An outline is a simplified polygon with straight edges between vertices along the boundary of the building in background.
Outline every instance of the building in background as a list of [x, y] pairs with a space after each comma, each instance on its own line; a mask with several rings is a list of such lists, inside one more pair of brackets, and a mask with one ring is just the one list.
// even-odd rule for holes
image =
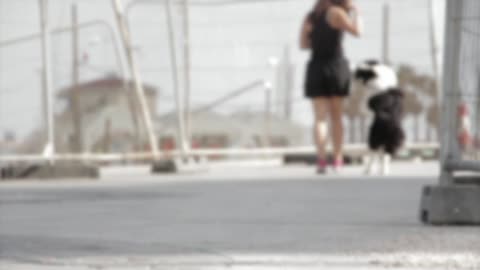
[[[55, 140], [56, 148], [59, 153], [76, 152], [74, 144], [75, 136], [81, 136], [83, 152], [104, 153], [120, 153], [144, 150], [149, 146], [145, 130], [143, 126], [136, 96], [133, 90], [133, 83], [116, 77], [109, 77], [92, 81], [73, 87], [68, 87], [59, 91], [57, 98], [65, 104], [64, 109], [55, 116], [55, 126], [56, 136]], [[41, 152], [43, 145], [42, 128], [37, 128], [22, 145], [20, 152], [36, 153]], [[157, 90], [152, 86], [144, 85], [148, 105], [153, 115], [156, 111]], [[81, 124], [82, 134], [76, 134], [74, 126], [74, 113], [72, 104], [74, 94], [76, 97], [78, 114]]]
[[[309, 129], [299, 124], [287, 119], [272, 114], [268, 117], [262, 112], [243, 111], [228, 115], [218, 113], [211, 111], [204, 111], [191, 114], [191, 144], [192, 148], [239, 148], [270, 147], [282, 147], [303, 145], [308, 144], [304, 134], [310, 134]], [[176, 114], [173, 112], [157, 118], [156, 123], [157, 134], [160, 141], [160, 147], [164, 150], [170, 150], [176, 147], [177, 124]]]

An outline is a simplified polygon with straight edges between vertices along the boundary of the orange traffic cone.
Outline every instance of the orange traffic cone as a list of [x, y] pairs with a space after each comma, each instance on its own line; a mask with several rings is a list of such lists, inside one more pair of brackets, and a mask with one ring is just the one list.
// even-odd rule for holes
[[458, 140], [460, 146], [463, 151], [468, 150], [468, 149], [472, 144], [471, 124], [470, 122], [468, 106], [464, 103], [461, 103], [458, 107], [457, 115], [459, 124], [457, 136]]

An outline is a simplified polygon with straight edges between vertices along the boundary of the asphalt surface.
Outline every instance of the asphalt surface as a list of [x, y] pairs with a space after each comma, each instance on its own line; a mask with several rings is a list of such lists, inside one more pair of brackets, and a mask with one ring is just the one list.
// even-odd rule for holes
[[172, 176], [150, 176], [145, 168], [116, 168], [104, 170], [101, 181], [69, 180], [40, 182], [36, 181], [0, 182], [0, 269], [37, 269], [41, 270], [74, 269], [275, 269], [480, 269], [480, 227], [432, 227], [421, 224], [417, 218], [421, 191], [423, 185], [435, 183], [437, 168], [431, 164], [402, 164], [394, 166], [391, 177], [361, 177], [360, 168], [348, 168], [339, 175], [316, 176], [309, 167], [280, 168], [276, 167], [252, 167], [223, 168], [206, 172], [187, 172]]

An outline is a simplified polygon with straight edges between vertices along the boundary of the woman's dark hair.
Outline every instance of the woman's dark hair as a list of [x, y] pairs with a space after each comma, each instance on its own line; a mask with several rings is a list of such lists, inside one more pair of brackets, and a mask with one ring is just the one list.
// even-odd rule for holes
[[345, 1], [346, 0], [330, 0], [332, 4], [339, 5], [344, 5]]
[[312, 13], [318, 15], [318, 14], [326, 9], [328, 5], [328, 1], [330, 0], [317, 0], [313, 8]]
[[346, 0], [317, 0], [314, 7], [313, 12], [314, 13], [317, 15], [325, 10], [328, 6], [330, 4], [341, 6], [343, 7], [345, 4]]

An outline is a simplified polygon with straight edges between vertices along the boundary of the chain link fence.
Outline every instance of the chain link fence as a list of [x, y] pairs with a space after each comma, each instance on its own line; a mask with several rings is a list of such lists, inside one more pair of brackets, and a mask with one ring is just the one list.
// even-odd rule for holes
[[443, 156], [444, 181], [448, 182], [456, 172], [469, 171], [480, 171], [480, 2], [473, 0], [462, 0], [458, 1], [449, 1], [448, 6], [447, 29], [443, 93], [442, 130], [443, 136], [441, 141]]

